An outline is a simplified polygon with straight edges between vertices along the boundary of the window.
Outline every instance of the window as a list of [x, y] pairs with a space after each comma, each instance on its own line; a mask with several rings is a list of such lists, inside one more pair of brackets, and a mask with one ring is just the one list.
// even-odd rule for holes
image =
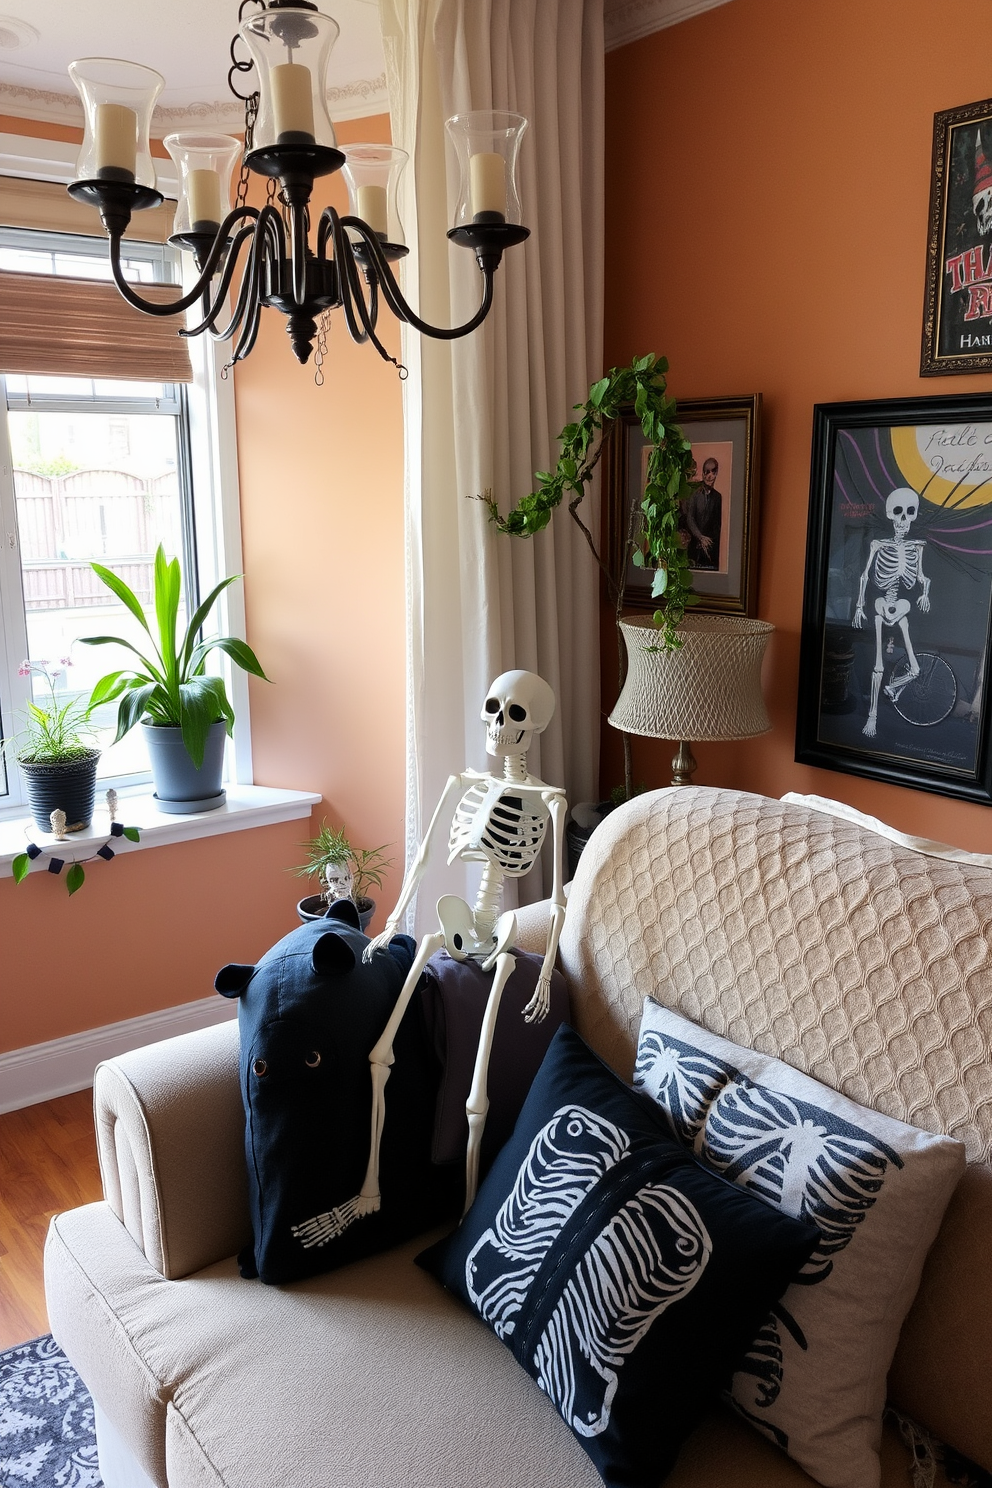
[[[55, 665], [59, 692], [85, 697], [101, 674], [129, 666], [125, 648], [79, 645], [82, 636], [118, 633], [140, 648], [143, 634], [138, 623], [91, 570], [94, 559], [121, 575], [146, 606], [152, 599], [153, 557], [159, 543], [180, 560], [187, 585], [185, 615], [196, 606], [199, 586], [211, 587], [222, 574], [239, 571], [235, 461], [222, 436], [232, 441], [231, 409], [219, 410], [217, 366], [212, 349], [194, 342], [193, 383], [140, 381], [133, 378], [81, 375], [77, 349], [70, 376], [12, 372], [0, 377], [0, 629], [0, 734], [17, 734], [19, 710], [45, 690], [44, 679], [19, 675], [23, 658]], [[0, 271], [91, 280], [110, 277], [104, 245], [95, 239], [15, 229], [0, 229]], [[98, 770], [105, 784], [118, 787], [147, 781], [147, 762], [138, 730], [108, 748], [117, 708], [111, 704], [94, 717], [106, 747]], [[126, 274], [143, 285], [177, 279], [177, 257], [166, 244], [127, 244]], [[0, 774], [0, 808], [21, 803], [20, 780], [9, 764]], [[247, 736], [244, 678], [240, 671], [227, 679], [242, 735]], [[233, 779], [251, 779], [245, 737], [228, 767]], [[239, 595], [233, 595], [222, 621], [232, 634], [244, 634]], [[177, 322], [154, 321], [176, 335]], [[98, 373], [114, 372], [104, 354]]]

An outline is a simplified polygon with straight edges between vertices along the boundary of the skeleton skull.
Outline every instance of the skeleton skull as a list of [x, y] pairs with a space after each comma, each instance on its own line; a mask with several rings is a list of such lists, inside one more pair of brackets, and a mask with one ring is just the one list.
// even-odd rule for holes
[[992, 232], [992, 187], [974, 196], [973, 200], [973, 209], [979, 233], [984, 234]]
[[899, 488], [890, 494], [886, 502], [886, 515], [893, 524], [895, 538], [905, 538], [919, 511], [919, 495], [910, 488]]
[[533, 736], [546, 728], [554, 713], [555, 701], [553, 690], [543, 679], [531, 672], [514, 670], [502, 674], [492, 682], [480, 715], [487, 726], [487, 752], [493, 756], [524, 753], [529, 749]]

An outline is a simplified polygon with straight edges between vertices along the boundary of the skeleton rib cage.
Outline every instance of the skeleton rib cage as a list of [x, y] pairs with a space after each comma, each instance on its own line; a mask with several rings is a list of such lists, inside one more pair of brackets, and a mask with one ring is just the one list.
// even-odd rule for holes
[[887, 540], [879, 543], [871, 564], [871, 576], [878, 590], [895, 593], [900, 583], [907, 589], [915, 587], [920, 580], [920, 568], [924, 544], [920, 541], [906, 542]]
[[549, 816], [547, 808], [540, 799], [530, 801], [506, 788], [506, 782], [488, 778], [473, 783], [459, 801], [453, 817], [449, 839], [449, 863], [458, 857], [466, 861], [483, 861], [491, 864], [507, 876], [515, 877], [527, 875], [537, 860], [545, 837]]

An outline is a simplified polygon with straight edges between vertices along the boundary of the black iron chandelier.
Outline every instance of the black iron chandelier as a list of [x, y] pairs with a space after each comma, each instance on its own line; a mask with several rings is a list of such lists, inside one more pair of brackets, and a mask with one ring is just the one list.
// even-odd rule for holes
[[[179, 333], [234, 342], [231, 363], [247, 358], [255, 343], [263, 306], [283, 312], [296, 359], [307, 362], [324, 313], [342, 309], [352, 340], [372, 343], [383, 358], [394, 362], [376, 333], [380, 297], [397, 317], [427, 337], [457, 339], [478, 327], [491, 309], [494, 277], [504, 250], [530, 236], [520, 219], [515, 162], [527, 119], [508, 112], [465, 113], [445, 124], [459, 160], [461, 182], [450, 241], [474, 251], [483, 276], [482, 300], [477, 313], [459, 327], [443, 328], [424, 322], [404, 299], [390, 265], [408, 254], [397, 209], [397, 183], [407, 156], [392, 146], [362, 144], [339, 148], [326, 105], [326, 67], [340, 27], [309, 0], [242, 0], [228, 78], [232, 92], [245, 103], [245, 145], [231, 136], [184, 132], [167, 136], [163, 142], [178, 169], [180, 186], [172, 243], [191, 253], [199, 276], [189, 292], [167, 304], [146, 301], [123, 276], [121, 242], [134, 211], [161, 204], [149, 142], [152, 111], [165, 80], [151, 68], [115, 59], [91, 58], [72, 63], [68, 71], [84, 102], [85, 131], [71, 196], [98, 208], [109, 238], [110, 263], [117, 288], [128, 304], [152, 316], [183, 314], [199, 302], [201, 319]], [[349, 213], [324, 208], [311, 245], [310, 201], [315, 179], [341, 169], [348, 185]], [[266, 204], [259, 209], [246, 203], [251, 171], [268, 179]], [[230, 179], [237, 156], [242, 157], [235, 202], [230, 206]], [[254, 71], [256, 87], [240, 91], [236, 84]]]

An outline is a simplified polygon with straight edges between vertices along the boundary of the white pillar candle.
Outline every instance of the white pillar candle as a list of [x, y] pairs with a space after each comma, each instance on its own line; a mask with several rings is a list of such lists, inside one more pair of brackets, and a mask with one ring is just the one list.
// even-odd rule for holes
[[375, 184], [358, 185], [356, 196], [357, 215], [365, 221], [372, 230], [383, 235], [388, 234], [387, 205], [387, 195], [385, 187]]
[[470, 206], [473, 217], [483, 212], [496, 213], [505, 219], [506, 209], [506, 175], [504, 159], [499, 153], [480, 152], [470, 156]]
[[272, 67], [269, 73], [272, 97], [275, 135], [277, 144], [281, 135], [289, 133], [304, 134], [312, 141], [315, 136], [314, 116], [311, 92], [311, 75], [309, 69], [301, 64], [293, 63], [282, 63]]
[[189, 220], [191, 229], [202, 223], [209, 224], [215, 230], [219, 225], [223, 214], [221, 202], [221, 183], [217, 172], [208, 168], [196, 168], [189, 171], [186, 177], [186, 194]]
[[126, 172], [133, 179], [135, 175], [137, 147], [137, 116], [134, 110], [120, 104], [105, 103], [96, 105], [94, 127], [94, 149], [97, 172], [107, 169]]

